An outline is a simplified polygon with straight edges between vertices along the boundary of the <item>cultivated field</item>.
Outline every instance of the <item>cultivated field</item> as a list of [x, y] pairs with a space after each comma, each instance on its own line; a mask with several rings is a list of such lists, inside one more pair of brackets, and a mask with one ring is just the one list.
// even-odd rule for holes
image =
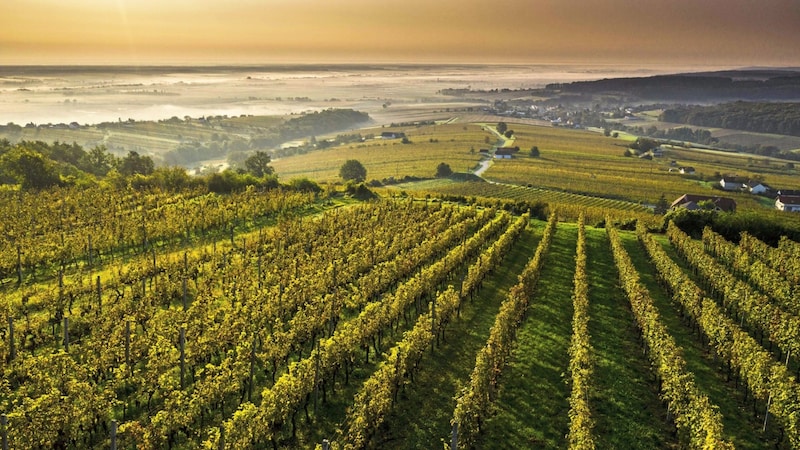
[[[800, 275], [800, 243], [775, 236], [771, 246], [735, 229], [735, 243], [708, 228], [692, 237], [650, 209], [663, 197], [668, 202], [685, 193], [731, 196], [737, 201], [744, 228], [794, 230], [798, 216], [773, 211], [770, 199], [713, 189], [721, 173], [757, 178], [777, 188], [800, 189], [795, 169], [777, 161], [728, 153], [669, 147], [663, 157], [647, 160], [624, 155], [633, 137], [551, 127], [531, 120], [507, 121], [515, 137], [502, 140], [494, 128], [497, 117], [461, 111], [432, 92], [486, 76], [480, 67], [447, 74], [418, 72], [415, 82], [391, 83], [391, 74], [377, 69], [362, 77], [314, 70], [314, 99], [300, 98], [296, 104], [369, 105], [384, 126], [315, 135], [318, 143], [344, 133], [374, 137], [274, 159], [272, 165], [281, 182], [304, 176], [325, 186], [320, 193], [248, 187], [228, 195], [209, 193], [205, 183], [179, 192], [133, 190], [125, 180], [35, 191], [0, 189], [0, 414], [0, 439], [11, 448], [171, 449], [314, 448], [328, 441], [332, 449], [404, 448], [747, 449], [800, 449]], [[74, 141], [127, 149], [150, 148], [165, 152], [191, 140], [218, 148], [242, 145], [292, 116], [235, 116], [205, 120], [123, 121], [104, 127], [30, 127], [14, 131], [28, 139]], [[309, 83], [308, 73], [232, 72], [226, 92], [234, 98], [260, 86], [262, 96], [238, 102], [260, 108], [276, 102], [277, 93]], [[67, 92], [36, 90], [42, 80], [0, 80], [15, 89], [12, 100], [89, 96], [152, 95], [102, 83]], [[343, 195], [339, 168], [349, 158], [362, 162], [377, 198], [363, 202]], [[520, 147], [512, 159], [487, 159], [478, 150], [501, 145]], [[202, 100], [198, 85], [168, 81], [176, 96]], [[442, 161], [456, 172], [451, 178], [433, 178]], [[427, 102], [411, 95], [420, 83], [433, 93]], [[409, 142], [378, 137], [385, 131], [404, 132]], [[695, 167], [693, 177], [669, 171], [679, 165]], [[197, 84], [209, 75], [181, 75]], [[179, 111], [192, 110], [192, 100], [184, 98]], [[514, 70], [502, 82], [522, 76]]]
[[[758, 179], [776, 188], [799, 189], [800, 185], [795, 170], [778, 163], [746, 155], [669, 147], [663, 157], [648, 160], [624, 156], [630, 141], [624, 138], [614, 139], [595, 132], [512, 123], [508, 127], [516, 132], [513, 144], [521, 149], [511, 160], [494, 160], [482, 177], [507, 187], [477, 185], [473, 183], [426, 181], [415, 184], [404, 183], [396, 189], [468, 196], [484, 196], [636, 210], [636, 205], [654, 205], [662, 195], [670, 202], [684, 194], [721, 195], [733, 197], [741, 209], [760, 209], [772, 207], [771, 200], [737, 192], [724, 192], [714, 188], [722, 175], [734, 173], [740, 176]], [[448, 163], [454, 172], [474, 171], [481, 159], [477, 150], [498, 144], [496, 135], [486, 130], [495, 124], [467, 124], [456, 120], [434, 126], [410, 126], [394, 128], [405, 132], [413, 143], [404, 145], [398, 140], [372, 140], [275, 160], [276, 173], [283, 179], [303, 177], [330, 182], [340, 181], [337, 169], [348, 159], [358, 159], [366, 167], [368, 180], [401, 179], [407, 176], [425, 178], [433, 177], [437, 165], [442, 162]], [[678, 166], [692, 166], [696, 171], [695, 175], [685, 176], [677, 172]], [[530, 158], [527, 153], [533, 145], [539, 148], [540, 158]], [[389, 128], [360, 130], [378, 135]], [[530, 189], [511, 189], [508, 185], [524, 186]]]
[[[787, 326], [799, 321], [797, 301], [761, 281], [764, 276], [782, 280], [782, 263], [798, 244], [783, 242], [778, 250], [753, 241], [741, 248], [710, 233], [702, 244], [672, 227], [666, 235], [598, 228], [558, 220], [556, 213], [546, 222], [490, 208], [404, 199], [345, 205], [311, 197], [249, 196], [230, 198], [214, 196], [129, 202], [143, 209], [131, 217], [70, 224], [70, 236], [98, 237], [89, 248], [58, 252], [55, 265], [44, 262], [15, 267], [14, 247], [6, 243], [2, 318], [0, 406], [6, 422], [0, 430], [12, 448], [270, 448], [310, 448], [327, 439], [337, 448], [426, 448], [452, 442], [453, 424], [458, 424], [458, 448], [564, 448], [578, 440], [603, 448], [700, 448], [700, 442], [746, 449], [798, 447], [797, 327]], [[219, 211], [221, 223], [157, 222], [119, 241], [98, 239], [120, 226], [137, 231], [138, 214], [166, 216], [185, 207]], [[58, 220], [43, 221], [43, 235], [58, 240]], [[729, 266], [730, 251], [750, 259], [750, 264]], [[232, 200], [243, 213], [224, 220]], [[33, 262], [39, 248], [20, 249]], [[760, 298], [757, 310], [746, 299]]]
[[[425, 178], [430, 178], [435, 175], [437, 165], [442, 162], [448, 163], [453, 171], [463, 172], [474, 169], [480, 159], [479, 148], [487, 148], [495, 142], [495, 136], [480, 125], [456, 123], [452, 124], [378, 128], [359, 130], [362, 134], [375, 134], [377, 138], [359, 143], [355, 143], [277, 160], [273, 163], [277, 174], [283, 179], [306, 177], [323, 182], [341, 181], [338, 170], [347, 159], [358, 159], [367, 170], [367, 180], [382, 180], [388, 178], [401, 179], [406, 176]], [[404, 131], [411, 142], [404, 145], [400, 139], [383, 139], [379, 138], [381, 131]]]

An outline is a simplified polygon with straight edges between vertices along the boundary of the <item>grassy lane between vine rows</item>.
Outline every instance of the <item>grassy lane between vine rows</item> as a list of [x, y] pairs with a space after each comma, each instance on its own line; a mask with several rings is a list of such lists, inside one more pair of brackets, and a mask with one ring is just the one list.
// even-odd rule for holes
[[[320, 391], [317, 406], [317, 413], [313, 414], [313, 400], [309, 408], [311, 422], [307, 421], [302, 408], [297, 414], [298, 427], [296, 439], [285, 439], [281, 445], [286, 448], [312, 448], [324, 439], [334, 440], [337, 436], [337, 429], [341, 428], [346, 417], [347, 408], [352, 405], [354, 397], [367, 379], [371, 376], [384, 360], [384, 356], [371, 353], [368, 364], [362, 355], [357, 356], [347, 384], [343, 369], [336, 378], [336, 393], [328, 391], [324, 402]], [[487, 335], [500, 301], [499, 299], [493, 311], [470, 312], [474, 305], [467, 300], [460, 319], [455, 319], [448, 328], [445, 334], [447, 342], [444, 349], [437, 347], [432, 357], [428, 356], [420, 362], [420, 370], [415, 374], [414, 383], [407, 386], [399, 396], [396, 410], [406, 408], [414, 421], [419, 419], [419, 411], [426, 411], [423, 417], [427, 420], [427, 411], [414, 404], [405, 400], [407, 394], [428, 375], [443, 370], [437, 366], [450, 363], [441, 359], [449, 357], [444, 352], [450, 342], [459, 343], [462, 330], [462, 323], [471, 316], [490, 315], [489, 323], [486, 327]], [[513, 278], [506, 290], [516, 281], [516, 276], [527, 261], [528, 255], [516, 255], [518, 247], [533, 247], [528, 249], [532, 256], [536, 244], [525, 243], [535, 234], [528, 228], [521, 236], [519, 242], [513, 246], [502, 267], [518, 265], [509, 276]], [[413, 306], [409, 306], [412, 313], [408, 313], [408, 320], [401, 319], [396, 331], [386, 330], [382, 333], [381, 345], [382, 352], [386, 352], [403, 339], [403, 333], [413, 328], [418, 314], [426, 310], [416, 311]], [[472, 302], [480, 302], [494, 286], [499, 270], [488, 276], [484, 282], [483, 289]], [[454, 407], [454, 391], [449, 396], [450, 404], [445, 414], [448, 422]], [[477, 258], [468, 258], [464, 263], [463, 272]], [[394, 439], [387, 436], [385, 445], [391, 445]], [[391, 423], [396, 417], [389, 417], [385, 423]], [[474, 351], [469, 366], [474, 365]], [[401, 440], [398, 444], [402, 448], [407, 448]], [[422, 390], [422, 397], [431, 393]], [[428, 446], [420, 444], [422, 449]], [[381, 433], [389, 433], [384, 429]], [[540, 227], [545, 226], [542, 221]], [[461, 280], [457, 277], [453, 280]]]
[[678, 447], [674, 432], [674, 425], [666, 418], [666, 411], [659, 398], [659, 387], [656, 382], [648, 360], [642, 349], [638, 332], [624, 292], [618, 286], [617, 273], [605, 229], [587, 228], [587, 259], [589, 290], [589, 325], [590, 341], [595, 351], [595, 369], [590, 404], [595, 422], [594, 434], [598, 449], [661, 449]]
[[455, 397], [467, 382], [474, 366], [476, 353], [487, 341], [489, 332], [501, 303], [507, 296], [509, 289], [518, 282], [518, 276], [535, 252], [545, 222], [535, 221], [521, 235], [499, 267], [486, 278], [481, 289], [472, 300], [467, 299], [461, 313], [461, 317], [450, 323], [445, 334], [446, 340], [431, 353], [427, 354], [420, 364], [421, 369], [415, 376], [414, 382], [406, 386], [399, 398], [396, 408], [387, 420], [386, 441], [382, 448], [440, 448], [442, 439], [449, 443], [450, 422], [455, 406]]
[[[778, 441], [777, 427], [772, 427], [766, 434], [762, 432], [763, 415], [760, 420], [753, 415], [752, 410], [743, 404], [743, 395], [732, 383], [726, 380], [726, 368], [722, 359], [715, 359], [709, 348], [702, 343], [699, 335], [693, 332], [687, 322], [681, 318], [678, 308], [656, 278], [656, 270], [633, 233], [619, 233], [624, 245], [639, 273], [643, 284], [647, 287], [655, 304], [659, 311], [662, 321], [679, 346], [683, 349], [683, 355], [689, 371], [694, 374], [696, 384], [709, 398], [713, 404], [719, 406], [723, 419], [725, 438], [734, 443], [737, 449], [761, 449], [768, 446], [774, 448], [770, 443]], [[681, 266], [685, 268], [683, 262], [679, 260], [673, 252], [670, 256]]]
[[567, 383], [569, 358], [568, 351], [572, 331], [571, 324], [573, 313], [572, 301], [577, 233], [577, 225], [573, 223], [559, 223], [550, 248], [544, 262], [534, 297], [530, 302], [525, 321], [518, 330], [516, 341], [517, 345], [510, 360], [500, 379], [500, 391], [496, 404], [496, 414], [484, 424], [481, 448], [565, 448], [569, 424], [568, 418], [570, 389]]

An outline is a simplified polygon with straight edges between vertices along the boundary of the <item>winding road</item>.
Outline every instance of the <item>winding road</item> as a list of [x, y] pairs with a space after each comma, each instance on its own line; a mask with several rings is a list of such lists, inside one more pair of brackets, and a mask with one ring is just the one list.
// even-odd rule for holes
[[494, 151], [499, 147], [508, 147], [513, 145], [515, 137], [507, 138], [502, 134], [498, 132], [496, 128], [487, 124], [482, 124], [484, 129], [495, 134], [498, 139], [498, 142], [502, 141], [502, 144], [498, 144], [494, 145], [492, 150], [487, 158], [480, 161], [479, 166], [473, 173], [480, 177], [486, 172], [493, 163], [494, 156]]

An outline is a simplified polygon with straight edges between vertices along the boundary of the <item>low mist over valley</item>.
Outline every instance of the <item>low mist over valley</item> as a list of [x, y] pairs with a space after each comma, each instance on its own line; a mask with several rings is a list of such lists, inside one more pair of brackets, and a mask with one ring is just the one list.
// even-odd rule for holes
[[216, 1], [212, 0], [2, 0], [0, 12], [0, 450], [379, 449], [594, 449], [800, 450], [800, 38], [798, 0], [673, 0], [572, 2], [561, 0]]

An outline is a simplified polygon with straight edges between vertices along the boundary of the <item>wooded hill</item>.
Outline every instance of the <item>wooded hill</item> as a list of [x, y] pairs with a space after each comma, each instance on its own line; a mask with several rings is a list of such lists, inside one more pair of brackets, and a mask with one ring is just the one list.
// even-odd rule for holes
[[678, 101], [749, 100], [771, 100], [782, 101], [800, 99], [800, 71], [783, 70], [744, 70], [690, 74], [663, 75], [637, 78], [621, 78], [565, 83], [547, 84], [546, 89], [575, 94], [623, 93], [644, 99]]
[[781, 103], [743, 102], [739, 101], [717, 105], [705, 106], [682, 106], [664, 110], [659, 119], [663, 121], [709, 127], [725, 128], [756, 132], [800, 136], [800, 103]]

